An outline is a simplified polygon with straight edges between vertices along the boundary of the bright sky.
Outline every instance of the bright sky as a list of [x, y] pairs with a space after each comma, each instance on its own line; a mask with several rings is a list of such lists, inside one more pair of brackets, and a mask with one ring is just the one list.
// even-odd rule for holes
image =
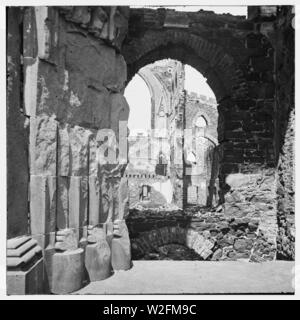
[[202, 74], [192, 67], [188, 65], [185, 65], [185, 89], [189, 92], [196, 92], [196, 93], [205, 95], [209, 97], [215, 98], [215, 94], [207, 83], [206, 80], [207, 80]]
[[137, 74], [132, 78], [132, 79], [127, 86], [125, 90], [125, 97], [129, 105], [130, 109], [128, 124], [129, 129], [132, 135], [132, 130], [140, 129], [147, 130], [151, 128], [151, 98], [149, 89], [144, 80]]
[[[149, 90], [144, 80], [137, 74], [136, 74], [129, 83], [125, 91], [125, 96], [130, 107], [130, 111], [129, 115], [128, 126], [132, 134], [136, 130], [147, 130], [151, 128], [151, 98]], [[214, 93], [206, 82], [206, 78], [203, 77], [202, 74], [192, 67], [188, 65], [185, 65], [185, 89], [189, 92], [194, 92], [215, 98]]]

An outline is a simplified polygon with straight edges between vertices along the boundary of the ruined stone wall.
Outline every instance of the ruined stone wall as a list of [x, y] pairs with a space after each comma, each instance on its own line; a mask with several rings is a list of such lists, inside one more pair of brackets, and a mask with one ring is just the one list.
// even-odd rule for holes
[[282, 259], [295, 260], [295, 205], [294, 201], [295, 189], [294, 183], [295, 169], [295, 164], [294, 160], [295, 154], [294, 148], [295, 130], [295, 68], [295, 57], [294, 50], [295, 34], [293, 22], [294, 15], [292, 7], [285, 7], [283, 6], [278, 8], [278, 18], [277, 27], [280, 27], [281, 31], [277, 36], [275, 44], [276, 48], [276, 64], [275, 68], [276, 80], [276, 105], [277, 121], [276, 125], [278, 134], [277, 139], [278, 174], [277, 181], [277, 193], [278, 199], [277, 214], [279, 230], [277, 241], [278, 250], [277, 251], [277, 258]]
[[[156, 207], [170, 202], [168, 192], [161, 192], [170, 182], [170, 174], [172, 177], [171, 189], [174, 194], [173, 201], [182, 206], [182, 200], [178, 200], [180, 196], [177, 191], [177, 181], [173, 177], [174, 157], [170, 155], [174, 142], [174, 131], [176, 128], [176, 121], [180, 121], [179, 113], [183, 111], [178, 108], [184, 84], [184, 70], [183, 66], [180, 62], [168, 59], [164, 59], [145, 66], [139, 70], [138, 74], [141, 75], [147, 84], [151, 95], [152, 106], [151, 125], [152, 132], [148, 133], [148, 136], [134, 136], [132, 135], [128, 137], [129, 145], [129, 163], [126, 169], [126, 175], [130, 177], [129, 190], [130, 188], [130, 206], [136, 205], [139, 201], [140, 187], [144, 177], [150, 177], [148, 185], [154, 185], [158, 184], [160, 191], [153, 189], [150, 202]], [[161, 153], [163, 156], [163, 165], [159, 164], [159, 157]], [[179, 165], [181, 164], [182, 160], [180, 158]], [[163, 168], [164, 164], [167, 167]]]
[[295, 212], [294, 207], [294, 140], [295, 136], [294, 132], [295, 120], [295, 87], [294, 83], [295, 79], [294, 45], [295, 41], [293, 6], [267, 6], [255, 7], [248, 7], [249, 14], [257, 29], [269, 40], [272, 45], [271, 50], [275, 52], [272, 72], [275, 80], [275, 102], [273, 110], [274, 116], [274, 153], [276, 169], [276, 183], [278, 236], [277, 237], [277, 258], [290, 260], [294, 259], [295, 223], [294, 216]]
[[206, 134], [217, 142], [218, 140], [217, 132], [218, 122], [218, 116], [217, 103], [214, 99], [207, 97], [203, 95], [198, 95], [194, 93], [188, 93], [187, 95], [185, 111], [185, 129], [192, 129], [195, 127], [197, 118], [203, 116], [207, 123], [205, 127]]
[[[218, 204], [218, 197], [217, 193], [218, 185], [218, 163], [216, 156], [218, 141], [217, 127], [218, 125], [218, 114], [216, 101], [203, 95], [198, 95], [194, 93], [188, 93], [185, 108], [185, 129], [192, 130], [193, 140], [185, 143], [185, 156], [191, 152], [195, 157], [195, 162], [191, 163], [188, 159], [185, 163], [185, 169], [184, 186], [186, 189], [186, 199], [183, 200], [188, 204], [198, 204], [204, 206], [214, 206]], [[202, 119], [202, 123], [198, 122]]]
[[[91, 280], [105, 279], [115, 270], [130, 268], [130, 243], [125, 220], [128, 213], [128, 183], [123, 176], [125, 168], [124, 164], [109, 164], [99, 156], [99, 149], [107, 143], [110, 156], [115, 152], [111, 139], [104, 144], [100, 129], [112, 129], [118, 141], [118, 121], [128, 119], [129, 108], [123, 95], [125, 84], [141, 67], [166, 57], [179, 60], [194, 67], [206, 77], [218, 100], [218, 137], [220, 146], [217, 155], [220, 166], [220, 220], [241, 218], [244, 231], [235, 234], [236, 240], [229, 245], [250, 249], [252, 260], [271, 260], [277, 258], [294, 259], [294, 185], [293, 181], [294, 99], [294, 39], [292, 6], [259, 7], [249, 18], [215, 14], [211, 12], [177, 12], [173, 10], [129, 9], [125, 7], [86, 7], [36, 7], [8, 8], [7, 106], [8, 206], [9, 273], [15, 279], [27, 268], [36, 268], [34, 283], [41, 283], [53, 293], [67, 293], [79, 289], [85, 280], [84, 269], [88, 271]], [[175, 128], [183, 129], [183, 111], [185, 92], [180, 95], [170, 132], [174, 132]], [[173, 165], [170, 169], [179, 203], [184, 190], [181, 186], [182, 166]], [[41, 247], [46, 267], [41, 269]], [[229, 233], [241, 228], [229, 226]], [[205, 218], [204, 227], [208, 228], [210, 220]], [[226, 237], [223, 231], [218, 233], [221, 239]], [[18, 238], [28, 233], [34, 240], [29, 237]], [[28, 252], [34, 259], [27, 261]], [[254, 219], [257, 228], [250, 227]], [[254, 239], [250, 248], [249, 237]], [[207, 243], [200, 237], [199, 243]], [[210, 236], [216, 233], [210, 229]], [[20, 259], [14, 259], [16, 253]]]
[[[152, 174], [128, 174], [124, 175], [128, 178], [129, 194], [129, 205], [131, 209], [137, 206], [141, 207], [150, 208], [156, 208], [161, 207], [165, 205], [170, 205], [173, 200], [173, 187], [169, 176], [163, 176]], [[141, 201], [140, 196], [142, 189], [143, 184], [150, 187], [149, 200], [145, 201]]]
[[[23, 114], [27, 117], [29, 132], [29, 224], [24, 222], [21, 227], [29, 228], [31, 235], [43, 250], [46, 269], [45, 283], [53, 293], [66, 293], [80, 288], [85, 280], [85, 268], [87, 268], [90, 278], [95, 279], [110, 276], [112, 269], [128, 269], [130, 265], [130, 248], [125, 219], [128, 207], [127, 180], [123, 176], [125, 165], [115, 162], [111, 164], [100, 151], [101, 147], [108, 150], [108, 154], [114, 154], [115, 150], [114, 140], [104, 141], [111, 132], [119, 143], [119, 121], [128, 121], [129, 107], [123, 95], [127, 77], [125, 60], [120, 53], [120, 47], [127, 31], [129, 7], [26, 7], [23, 14], [24, 96]], [[104, 262], [107, 267], [106, 275], [98, 274], [95, 257], [99, 259], [109, 259]], [[105, 246], [107, 255], [103, 258], [104, 251], [98, 250], [98, 243]], [[126, 145], [126, 126], [121, 134]], [[9, 223], [17, 222], [8, 216]], [[20, 147], [17, 152], [25, 152], [24, 148]], [[25, 185], [22, 194], [27, 191]], [[21, 121], [20, 114], [16, 120]]]
[[[228, 192], [235, 192], [242, 197], [243, 193], [237, 186], [226, 183], [238, 173], [242, 179], [251, 180], [253, 175], [257, 175], [257, 183], [249, 183], [247, 192], [254, 193], [262, 175], [266, 175], [266, 179], [270, 184], [266, 193], [260, 198], [259, 203], [250, 199], [247, 208], [251, 208], [251, 212], [245, 209], [245, 214], [250, 216], [259, 211], [261, 226], [270, 237], [268, 241], [276, 245], [273, 234], [277, 232], [276, 196], [273, 190], [276, 183], [276, 149], [274, 141], [276, 117], [274, 111], [276, 107], [275, 99], [274, 70], [274, 50], [270, 39], [262, 32], [258, 31], [264, 24], [247, 17], [216, 14], [210, 11], [188, 12], [181, 12], [181, 19], [178, 19], [178, 13], [173, 10], [163, 9], [157, 11], [149, 9], [136, 9], [131, 11], [129, 32], [123, 47], [124, 55], [128, 65], [129, 78], [134, 74], [135, 70], [155, 59], [161, 59], [166, 56], [191, 65], [204, 75], [215, 94], [218, 104], [218, 135], [219, 145], [216, 155], [220, 165], [219, 172], [219, 183], [220, 187], [218, 191], [219, 203], [225, 204]], [[266, 215], [258, 206], [272, 201], [272, 207]], [[231, 215], [235, 210], [234, 203], [226, 205], [225, 214]], [[270, 174], [273, 178], [269, 179]]]
[[[256, 217], [230, 216], [225, 215], [220, 211], [202, 211], [196, 208], [191, 208], [183, 211], [179, 210], [175, 211], [167, 211], [143, 210], [145, 211], [132, 210], [127, 219], [128, 226], [131, 239], [132, 253], [134, 259], [151, 260], [169, 259], [180, 260], [185, 259], [214, 261], [231, 260], [241, 260], [255, 262], [259, 262], [273, 259], [276, 247], [269, 247], [264, 245], [264, 240], [258, 230], [259, 221]], [[172, 244], [184, 246], [193, 250], [195, 254], [182, 255], [180, 256], [169, 253], [165, 250]]]
[[16, 7], [7, 10], [7, 114], [7, 207], [7, 235], [8, 239], [19, 236], [29, 234], [28, 221], [28, 184], [29, 180], [28, 163], [29, 125], [28, 119], [24, 113], [24, 106], [22, 98], [23, 88], [22, 89], [23, 74], [21, 57], [22, 31], [23, 18], [21, 9]]

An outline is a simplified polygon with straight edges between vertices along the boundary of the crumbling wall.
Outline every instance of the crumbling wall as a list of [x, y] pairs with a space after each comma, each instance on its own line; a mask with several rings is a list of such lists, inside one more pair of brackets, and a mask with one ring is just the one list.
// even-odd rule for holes
[[[126, 173], [126, 177], [128, 177], [129, 193], [129, 204], [130, 208], [138, 206], [152, 208], [156, 208], [161, 207], [168, 204], [170, 205], [172, 201], [173, 192], [173, 188], [169, 177], [159, 176], [147, 174], [136, 174], [128, 176]], [[145, 185], [150, 187], [149, 198], [146, 202], [141, 200], [142, 187]]]
[[294, 50], [295, 34], [293, 22], [293, 7], [285, 7], [283, 6], [278, 8], [278, 21], [277, 25], [280, 26], [280, 31], [276, 38], [275, 46], [276, 48], [276, 105], [277, 121], [276, 125], [278, 134], [277, 136], [278, 178], [277, 193], [278, 199], [277, 214], [279, 230], [277, 241], [277, 259], [295, 260], [295, 208], [294, 197], [295, 193], [294, 180], [295, 173], [294, 169], [295, 165], [294, 159], [295, 153], [294, 147], [295, 131], [295, 87], [294, 83], [295, 79], [295, 59]]
[[248, 7], [250, 16], [256, 27], [268, 40], [272, 45], [272, 51], [274, 51], [274, 66], [272, 70], [275, 83], [275, 102], [273, 110], [274, 116], [274, 153], [276, 169], [277, 210], [278, 233], [277, 238], [277, 259], [284, 259], [293, 260], [295, 256], [294, 250], [295, 240], [294, 179], [294, 140], [295, 136], [294, 132], [295, 122], [295, 76], [294, 48], [295, 39], [293, 6], [267, 6], [255, 7]]
[[[192, 141], [185, 141], [185, 155], [191, 152], [195, 155], [195, 162], [192, 163], [187, 160], [185, 163], [185, 167], [184, 188], [186, 188], [187, 199], [184, 199], [185, 203], [190, 204], [198, 204], [204, 206], [214, 206], [218, 204], [218, 196], [217, 192], [218, 188], [218, 164], [219, 160], [216, 156], [218, 141], [217, 127], [218, 125], [218, 118], [217, 103], [215, 99], [193, 93], [188, 93], [187, 96], [185, 110], [185, 129], [192, 132]], [[203, 116], [203, 127], [197, 126], [197, 120]]]
[[[224, 215], [223, 210], [211, 211], [204, 211], [198, 208], [191, 208], [183, 210], [160, 210], [159, 212], [154, 210], [132, 210], [127, 219], [128, 226], [131, 239], [132, 253], [134, 259], [138, 259], [149, 260], [154, 259], [158, 260], [167, 258], [177, 260], [185, 259], [215, 261], [234, 260], [254, 261], [258, 262], [273, 259], [275, 248], [274, 246], [271, 253], [265, 245], [258, 246], [261, 242], [262, 237], [258, 230], [259, 220], [257, 217], [247, 217], [232, 215]], [[164, 247], [173, 244], [184, 246], [194, 251], [194, 255], [180, 255], [182, 256], [161, 254], [164, 253]]]
[[28, 119], [24, 113], [24, 107], [22, 97], [23, 90], [22, 85], [23, 77], [21, 56], [23, 31], [22, 25], [23, 21], [22, 14], [22, 10], [17, 7], [7, 9], [7, 114], [7, 186], [7, 239], [28, 234], [28, 197], [29, 167], [28, 163], [29, 125]]
[[[119, 122], [128, 120], [129, 107], [123, 95], [125, 84], [127, 77], [125, 60], [120, 53], [120, 47], [127, 30], [128, 7], [27, 7], [24, 13], [24, 112], [29, 119], [30, 135], [29, 153], [30, 159], [30, 229], [32, 237], [37, 240], [44, 251], [49, 288], [52, 293], [66, 293], [80, 288], [85, 278], [85, 266], [88, 270], [89, 277], [95, 280], [109, 276], [112, 269], [128, 269], [130, 265], [130, 249], [125, 219], [128, 207], [127, 181], [123, 176], [125, 165], [119, 163], [117, 158], [105, 158], [105, 150], [110, 154], [114, 154], [115, 147], [114, 142], [126, 143], [127, 127], [119, 129]], [[99, 276], [97, 269], [101, 259], [105, 259], [108, 272]], [[101, 244], [107, 246], [106, 255], [97, 247]], [[114, 139], [105, 142], [105, 136], [116, 135]], [[68, 269], [70, 262], [75, 268]]]

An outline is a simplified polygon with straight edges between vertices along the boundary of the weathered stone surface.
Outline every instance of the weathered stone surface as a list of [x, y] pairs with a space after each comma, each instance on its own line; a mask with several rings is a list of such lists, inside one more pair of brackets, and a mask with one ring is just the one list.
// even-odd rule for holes
[[112, 256], [112, 266], [114, 270], [127, 270], [131, 268], [131, 256], [130, 241], [128, 231], [125, 220], [115, 220], [114, 223], [114, 236], [112, 240], [111, 246]]
[[119, 121], [126, 121], [128, 120], [129, 112], [129, 106], [125, 98], [122, 94], [118, 93], [114, 93], [116, 94], [111, 94], [110, 99], [111, 106], [110, 121], [110, 128], [114, 131], [117, 141], [119, 141]]
[[24, 82], [24, 107], [26, 115], [32, 116], [34, 117], [36, 113], [36, 108], [37, 82], [38, 60], [37, 58], [38, 50], [35, 9], [32, 7], [27, 7], [24, 12], [23, 25], [25, 32], [23, 32], [23, 39], [24, 73], [25, 77]]
[[89, 243], [86, 248], [85, 253], [85, 265], [87, 269], [89, 276], [90, 281], [95, 281], [102, 280], [108, 278], [112, 274], [111, 257], [111, 251], [106, 239], [106, 228], [102, 228], [94, 227], [89, 232], [88, 241]]
[[99, 223], [100, 215], [100, 185], [99, 178], [96, 176], [89, 176], [89, 194], [88, 192], [89, 200], [89, 224], [94, 226], [98, 224]]
[[119, 210], [117, 218], [121, 220], [126, 219], [129, 213], [129, 193], [128, 182], [127, 178], [121, 178], [120, 183], [118, 189], [118, 194], [119, 200], [118, 198], [119, 206]]
[[91, 134], [91, 131], [79, 126], [73, 126], [75, 127], [70, 127], [69, 131], [69, 135], [70, 161], [70, 175], [75, 176], [88, 176], [88, 157], [89, 149], [88, 151], [89, 142], [89, 138]]
[[63, 229], [68, 227], [69, 211], [69, 195], [68, 197], [69, 190], [70, 178], [68, 177], [57, 177], [57, 183], [58, 181], [57, 188], [57, 220], [56, 224], [58, 229]]
[[[115, 62], [116, 54], [114, 49], [104, 44], [97, 42], [89, 37], [86, 37], [82, 35], [72, 33], [68, 33], [66, 41], [68, 45], [66, 53], [66, 61], [68, 66], [72, 66], [77, 70], [82, 72], [88, 78], [95, 81], [100, 86], [104, 87], [104, 83], [114, 75]], [[82, 80], [76, 80], [70, 73], [70, 87], [76, 89], [76, 81], [78, 85]], [[78, 100], [82, 100], [80, 96]]]
[[69, 229], [65, 228], [67, 229], [58, 230], [56, 233], [56, 238], [55, 249], [59, 250], [60, 251], [69, 251], [76, 250], [78, 247], [78, 238], [76, 234], [76, 231], [72, 229]]
[[97, 242], [99, 243], [91, 244], [87, 245], [85, 252], [85, 265], [87, 269], [89, 276], [89, 281], [97, 281], [106, 279], [112, 275], [111, 258], [110, 248], [106, 242]]
[[66, 21], [70, 21], [80, 25], [83, 29], [87, 29], [89, 33], [93, 34], [97, 38], [102, 39], [119, 49], [120, 49], [123, 41], [126, 35], [128, 27], [129, 11], [129, 7], [125, 6], [109, 6], [103, 7], [99, 6], [89, 7], [84, 6], [80, 7], [72, 6], [67, 7], [59, 7], [59, 10], [66, 20]]
[[[153, 254], [157, 254], [158, 247], [180, 243], [194, 251], [194, 255], [186, 254], [183, 256], [187, 259], [196, 260], [233, 260], [242, 258], [247, 259], [252, 261], [252, 255], [250, 258], [250, 250], [255, 255], [256, 242], [260, 243], [261, 241], [257, 235], [259, 231], [259, 219], [246, 217], [238, 218], [225, 215], [221, 210], [210, 212], [205, 209], [195, 207], [191, 207], [184, 210], [176, 210], [163, 211], [160, 209], [152, 209], [144, 210], [131, 209], [129, 215], [126, 220], [132, 244], [132, 251], [133, 259], [148, 259]], [[150, 259], [178, 259], [178, 256], [170, 253], [171, 255], [166, 254], [153, 257]], [[274, 244], [265, 241], [265, 247], [272, 253]], [[262, 260], [269, 260], [270, 257], [258, 250], [258, 255], [263, 256]]]
[[15, 295], [36, 294], [43, 294], [44, 292], [43, 283], [44, 273], [43, 258], [36, 262], [26, 270], [7, 271], [7, 295]]
[[72, 176], [74, 177], [70, 177], [69, 196], [69, 228], [75, 230], [77, 241], [86, 241], [86, 236], [84, 233], [84, 228], [87, 228], [88, 200], [88, 177], [77, 177]]
[[48, 245], [53, 245], [52, 240], [53, 240], [49, 235], [54, 232], [56, 227], [56, 208], [57, 204], [56, 200], [57, 190], [57, 178], [52, 176], [31, 175], [30, 180], [30, 227], [31, 233], [38, 241], [40, 246], [44, 249]]
[[57, 152], [57, 121], [52, 117], [44, 116], [40, 116], [36, 118], [31, 118], [30, 123], [30, 170], [31, 174], [38, 175], [49, 175], [56, 176]]
[[70, 174], [70, 152], [69, 131], [69, 125], [67, 124], [59, 124], [58, 129], [58, 136], [57, 157], [58, 159], [57, 164], [58, 176], [69, 176]]
[[113, 92], [120, 92], [124, 89], [127, 79], [127, 68], [126, 63], [123, 56], [120, 54], [116, 54], [115, 61], [115, 65], [114, 72], [104, 80], [104, 86], [109, 90]]
[[66, 294], [70, 293], [79, 289], [83, 286], [84, 276], [84, 250], [80, 248], [75, 250], [69, 250], [62, 253], [55, 253], [52, 257], [52, 276], [50, 284], [50, 291], [55, 294]]
[[26, 294], [39, 294], [43, 293], [44, 270], [42, 250], [40, 246], [38, 246], [37, 241], [27, 236], [16, 238], [14, 238], [7, 241], [7, 295], [17, 294], [21, 295]]
[[[69, 291], [65, 279], [73, 285], [81, 279], [81, 252], [73, 257], [69, 252], [78, 250], [78, 242], [87, 238], [87, 210], [91, 211], [91, 225], [106, 221], [110, 226], [113, 220], [127, 218], [127, 185], [122, 179], [125, 167], [108, 164], [104, 158], [96, 159], [101, 141], [89, 142], [97, 129], [112, 129], [118, 141], [118, 120], [127, 120], [129, 108], [123, 95], [124, 85], [145, 63], [168, 56], [192, 65], [204, 74], [219, 100], [218, 138], [221, 143], [217, 166], [209, 165], [208, 170], [215, 171], [213, 177], [220, 180], [220, 190], [213, 183], [203, 184], [203, 189], [211, 188], [209, 196], [214, 193], [214, 204], [223, 203], [220, 210], [188, 213], [186, 217], [161, 217], [144, 215], [130, 225], [136, 251], [142, 257], [158, 254], [152, 251], [159, 245], [161, 254], [174, 249], [174, 243], [182, 246], [182, 236], [191, 228], [195, 236], [188, 235], [189, 242], [204, 259], [265, 261], [276, 259], [295, 259], [294, 185], [294, 36], [292, 7], [282, 6], [279, 11], [271, 7], [271, 16], [263, 7], [248, 21], [241, 17], [203, 12], [188, 13], [188, 29], [182, 20], [178, 28], [164, 28], [164, 24], [173, 27], [176, 16], [171, 10], [133, 9], [118, 7], [25, 8], [23, 12], [15, 8], [8, 8], [7, 106], [8, 202], [8, 238], [31, 232], [43, 249], [52, 250], [54, 245], [53, 235], [57, 228], [56, 250], [66, 250], [66, 254], [57, 253], [52, 285], [58, 286], [57, 292]], [[130, 245], [126, 225], [121, 223], [119, 229], [110, 230], [109, 236], [115, 268], [126, 269], [130, 262]], [[186, 195], [180, 188], [181, 170], [173, 167], [172, 178], [178, 193], [177, 202]], [[177, 126], [183, 128], [183, 102], [178, 100]], [[119, 51], [126, 34], [129, 15], [131, 16], [128, 37], [122, 48], [125, 60]], [[198, 176], [190, 178], [193, 184], [200, 188], [204, 178]], [[77, 270], [65, 266], [75, 257]], [[21, 78], [21, 45], [24, 70]], [[72, 227], [72, 232], [64, 234], [60, 231]], [[28, 211], [28, 184], [30, 180], [29, 207]], [[24, 34], [22, 39], [20, 23], [23, 23]], [[172, 82], [167, 84], [167, 90], [172, 89]], [[186, 23], [186, 12], [181, 15]], [[108, 151], [114, 151], [112, 142]], [[199, 130], [204, 138], [205, 129]], [[186, 99], [185, 93], [179, 100]], [[28, 144], [28, 127], [30, 131]]]

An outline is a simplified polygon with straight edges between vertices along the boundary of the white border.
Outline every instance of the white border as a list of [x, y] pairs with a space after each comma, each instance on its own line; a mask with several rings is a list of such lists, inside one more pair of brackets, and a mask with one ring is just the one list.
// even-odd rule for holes
[[[300, 299], [300, 275], [299, 250], [300, 228], [299, 224], [300, 218], [296, 216], [296, 290], [296, 294], [292, 296], [288, 295], [192, 295], [94, 295], [73, 295], [57, 296], [53, 295], [17, 296], [6, 296], [6, 280], [5, 276], [6, 256], [6, 157], [6, 105], [3, 98], [6, 97], [6, 24], [5, 15], [5, 6], [27, 6], [56, 5], [70, 5], [70, 1], [50, 1], [36, 0], [34, 1], [16, 1], [2, 1], [0, 8], [0, 38], [1, 48], [0, 53], [1, 57], [0, 62], [1, 71], [0, 75], [1, 79], [1, 85], [0, 89], [2, 99], [1, 103], [2, 109], [0, 120], [0, 148], [1, 152], [0, 159], [0, 195], [1, 199], [0, 224], [0, 298], [7, 300], [49, 300], [100, 300], [123, 300], [127, 299], [134, 300], [149, 300], [156, 299], [163, 300], [167, 299], [174, 300], [187, 300], [191, 299], [204, 300], [222, 300], [227, 299], [242, 300], [247, 299], [251, 300], [255, 299], [266, 300], [279, 300]], [[144, 1], [140, 2], [136, 1], [119, 1], [109, 0], [101, 1], [88, 1], [88, 5], [99, 5], [100, 3], [104, 5], [155, 5], [170, 6], [174, 5], [185, 6], [183, 5], [211, 6], [212, 2], [207, 0], [200, 1], [177, 0], [165, 1]], [[280, 0], [282, 1], [231, 1], [225, 1], [226, 5], [235, 5], [295, 5], [297, 1]], [[300, 56], [299, 44], [300, 10], [300, 6], [296, 6], [296, 16], [295, 20], [296, 36], [296, 51], [295, 58]], [[299, 130], [296, 130], [295, 155], [295, 164], [299, 158], [300, 149], [297, 148], [299, 141]], [[299, 87], [299, 72], [300, 72], [298, 60], [296, 60], [296, 83], [295, 88]], [[87, 5], [87, 1], [73, 1], [72, 4], [77, 5]], [[213, 1], [214, 6], [226, 6], [219, 0]], [[296, 165], [296, 188], [299, 178], [299, 167]], [[299, 201], [296, 194], [296, 215], [299, 213]], [[296, 90], [296, 105], [298, 105], [299, 99], [299, 90]], [[296, 123], [298, 123], [298, 114], [296, 111]]]

